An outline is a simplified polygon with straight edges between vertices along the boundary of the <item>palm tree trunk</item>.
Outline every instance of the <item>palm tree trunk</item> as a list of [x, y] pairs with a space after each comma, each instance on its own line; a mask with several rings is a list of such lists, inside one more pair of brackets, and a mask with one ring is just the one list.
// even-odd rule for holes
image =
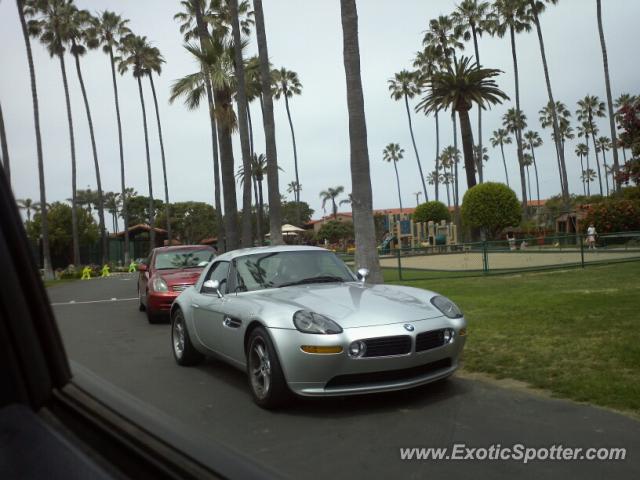
[[467, 184], [467, 188], [470, 189], [477, 184], [475, 174], [476, 163], [474, 158], [473, 145], [473, 134], [468, 110], [459, 110], [458, 113], [460, 120], [460, 125], [463, 148]]
[[[477, 160], [478, 181], [481, 185], [483, 182], [483, 154], [482, 131], [482, 108], [478, 108], [478, 142], [479, 156]], [[478, 67], [480, 67], [480, 60], [478, 44], [477, 37], [477, 33], [475, 25], [471, 26], [474, 45], [475, 56]]]
[[551, 108], [552, 118], [553, 122], [554, 140], [560, 157], [561, 175], [563, 179], [563, 189], [562, 194], [565, 206], [568, 206], [569, 198], [569, 193], [565, 158], [564, 153], [564, 148], [561, 147], [559, 124], [552, 91], [543, 38], [539, 19], [535, 5], [535, 0], [530, 0], [530, 4], [533, 12], [539, 43], [548, 96]]
[[[256, 210], [256, 238], [258, 239], [259, 245], [262, 245], [262, 212], [259, 207], [260, 203], [259, 200], [258, 181], [255, 175], [252, 174], [252, 178], [254, 191]], [[247, 121], [249, 129], [250, 149], [250, 153], [252, 161], [257, 158], [254, 148], [254, 140], [252, 122], [250, 105], [247, 103]]]
[[[601, 154], [602, 152], [603, 160], [603, 166], [605, 174], [606, 195], [609, 196], [610, 193], [609, 188], [608, 177], [607, 168], [606, 153], [603, 147]], [[615, 181], [613, 184], [613, 188], [615, 191]]]
[[529, 167], [527, 165], [526, 167], [526, 173], [527, 181], [528, 191], [531, 192], [530, 175]]
[[[601, 48], [602, 52], [607, 100], [611, 139], [614, 145], [617, 143], [617, 138], [612, 96], [609, 71], [607, 51], [602, 22], [602, 17], [601, 0], [596, 0], [597, 12], [597, 19]], [[613, 178], [617, 180], [614, 183], [614, 191], [620, 187], [619, 181], [615, 178], [619, 170], [619, 163], [617, 150], [615, 147], [612, 154], [613, 156], [613, 169], [614, 173]]]
[[531, 146], [532, 156], [535, 175], [536, 183], [536, 191], [537, 197], [538, 207], [540, 207], [540, 196], [539, 183], [539, 179], [537, 165], [535, 154], [535, 150], [532, 144]]
[[343, 54], [345, 71], [349, 122], [350, 152], [350, 162], [352, 182], [352, 206], [355, 237], [355, 262], [358, 267], [365, 267], [369, 269], [371, 282], [376, 283], [382, 283], [383, 279], [378, 256], [374, 222], [372, 210], [372, 196], [365, 113], [360, 68], [360, 60], [358, 36], [358, 20], [355, 0], [341, 0], [341, 19], [343, 34]]
[[583, 193], [586, 197], [586, 192], [585, 179], [584, 175], [585, 173], [583, 159], [582, 155], [580, 155], [581, 169], [581, 173], [582, 173], [581, 177], [583, 188]]
[[281, 231], [282, 223], [281, 200], [280, 196], [275, 129], [271, 88], [271, 76], [263, 10], [262, 5], [262, 0], [253, 0], [255, 21], [260, 65], [260, 74], [262, 89], [263, 120], [265, 136], [267, 163], [267, 178], [269, 205], [270, 233], [271, 244], [276, 245], [284, 244]]
[[90, 108], [80, 66], [79, 55], [74, 55], [77, 74], [82, 94], [86, 112], [90, 135], [95, 173], [96, 175], [98, 212], [100, 233], [101, 237], [101, 263], [104, 265], [108, 260], [108, 247], [106, 230], [104, 212], [104, 202], [98, 158], [96, 145], [93, 125]]
[[[263, 192], [262, 179], [257, 182], [258, 186], [258, 212], [257, 221], [262, 224], [263, 221], [264, 205], [263, 196]], [[259, 234], [259, 245], [263, 245], [262, 229], [262, 225], [260, 225]]]
[[285, 101], [285, 105], [292, 137], [292, 141], [294, 154], [294, 163], [296, 187], [294, 194], [296, 202], [296, 219], [298, 227], [301, 223], [300, 210], [300, 186], [298, 169], [297, 150], [296, 142], [295, 137], [294, 130], [292, 122], [288, 100], [287, 92], [285, 91], [284, 97]]
[[81, 265], [79, 242], [78, 224], [77, 213], [77, 178], [76, 163], [75, 144], [71, 106], [64, 58], [63, 54], [59, 54], [59, 58], [65, 95], [67, 114], [70, 142], [72, 174], [72, 195], [71, 199], [72, 205], [72, 241], [73, 261], [74, 265]]
[[[622, 148], [623, 158], [623, 160], [626, 167], [627, 162], [626, 153], [624, 148]], [[617, 149], [618, 148], [614, 146], [614, 148], [615, 148]]]
[[157, 99], [156, 92], [151, 71], [148, 76], [150, 83], [156, 116], [162, 163], [164, 187], [165, 199], [165, 211], [167, 231], [167, 244], [171, 246], [172, 235], [170, 209], [168, 183], [168, 179], [166, 167], [166, 163], [161, 124]]
[[331, 197], [332, 205], [332, 211], [334, 220], [337, 219], [337, 215], [338, 211], [337, 205], [335, 201], [335, 197]]
[[[522, 135], [520, 128], [516, 128], [515, 134], [517, 147], [517, 152], [519, 167], [521, 181], [522, 201], [523, 210], [526, 211], [527, 205], [527, 192], [523, 158]], [[510, 28], [510, 33], [514, 70], [516, 105], [516, 109], [519, 114], [520, 110], [519, 78], [517, 57], [515, 39], [515, 32], [512, 25]]]
[[429, 202], [429, 199], [425, 181], [425, 177], [422, 168], [415, 140], [409, 106], [408, 99], [407, 95], [405, 93], [404, 97], [409, 127], [412, 143], [419, 171], [419, 173], [425, 197], [425, 201]]
[[453, 135], [454, 143], [454, 148], [455, 152], [453, 160], [454, 179], [453, 192], [453, 198], [456, 214], [457, 221], [458, 223], [459, 211], [459, 192], [458, 169], [458, 147], [457, 124], [454, 110], [452, 112]]
[[146, 112], [142, 87], [141, 79], [139, 76], [137, 79], [143, 119], [143, 123], [145, 146], [147, 169], [148, 179], [149, 201], [149, 222], [150, 230], [149, 234], [150, 242], [149, 250], [155, 248], [155, 223], [153, 190], [152, 179], [152, 173], [149, 149], [149, 144]]
[[501, 153], [502, 155], [503, 163], [505, 174], [507, 186], [510, 188], [509, 182], [508, 171], [505, 157], [504, 150], [504, 145], [501, 141], [500, 143]]
[[401, 195], [401, 191], [399, 178], [396, 161], [393, 161], [397, 183], [398, 194], [399, 200], [400, 210], [401, 214], [403, 210]]
[[17, 7], [26, 49], [29, 69], [34, 118], [34, 124], [38, 165], [39, 190], [41, 211], [41, 243], [43, 259], [44, 280], [54, 280], [54, 275], [51, 260], [49, 238], [48, 220], [43, 155], [40, 126], [39, 106], [35, 73], [33, 58], [28, 30], [24, 15], [24, 11], [23, 0], [16, 0]]
[[[604, 194], [603, 188], [602, 184], [601, 173], [599, 158], [599, 150], [596, 143], [595, 135], [592, 133], [592, 137], [596, 159], [597, 170], [599, 183], [600, 195], [603, 196]], [[593, 133], [593, 128], [594, 128], [592, 123], [592, 131]]]
[[252, 177], [251, 158], [247, 118], [247, 110], [248, 106], [246, 96], [245, 77], [238, 12], [238, 0], [229, 0], [230, 14], [231, 18], [234, 49], [235, 66], [235, 70], [237, 85], [236, 94], [241, 150], [244, 176], [243, 189], [243, 195], [241, 239], [241, 246], [246, 247], [253, 246], [252, 219], [252, 197], [251, 193], [252, 187], [251, 179]]
[[[239, 247], [238, 229], [237, 206], [234, 170], [234, 160], [231, 129], [229, 125], [225, 125], [219, 121], [217, 122], [218, 136], [218, 142], [220, 150], [221, 170], [224, 204], [224, 220], [226, 236], [226, 249], [231, 251]], [[231, 95], [229, 91], [214, 91], [215, 108], [217, 112], [225, 108], [231, 108]]]
[[435, 200], [439, 202], [439, 173], [438, 175], [439, 169], [440, 148], [439, 135], [439, 127], [438, 110], [435, 111], [436, 135], [436, 149], [435, 166], [436, 178], [434, 179], [435, 187]]
[[[207, 95], [211, 131], [214, 175], [214, 197], [216, 213], [217, 235], [217, 246], [218, 252], [225, 252], [225, 236], [221, 195], [220, 168], [219, 164], [218, 147], [217, 122], [215, 116], [215, 105], [210, 78], [208, 72], [205, 72], [205, 88]], [[205, 49], [205, 43], [209, 35], [206, 24], [204, 23], [202, 11], [201, 9], [203, 5], [199, 2], [195, 11], [196, 22], [198, 30], [199, 40], [201, 49]]]
[[2, 110], [0, 105], [0, 145], [1, 149], [3, 166], [4, 168], [8, 183], [11, 184], [10, 163], [6, 134]]
[[130, 261], [129, 251], [128, 216], [127, 198], [126, 194], [125, 177], [125, 170], [123, 149], [122, 130], [120, 113], [119, 100], [115, 67], [115, 62], [112, 49], [109, 47], [109, 54], [114, 92], [118, 132], [119, 148], [121, 177], [122, 207], [121, 211], [124, 224], [124, 265], [128, 265]]
[[[449, 184], [449, 181], [447, 180], [446, 184], [445, 182], [446, 187], [447, 197], [447, 205], [450, 209], [451, 205], [450, 192]], [[445, 168], [445, 172], [446, 174], [446, 170]]]

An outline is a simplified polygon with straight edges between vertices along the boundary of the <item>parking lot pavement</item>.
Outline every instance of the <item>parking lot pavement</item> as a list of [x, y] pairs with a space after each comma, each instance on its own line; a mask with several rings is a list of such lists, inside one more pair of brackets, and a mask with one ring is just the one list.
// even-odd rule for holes
[[[222, 441], [293, 478], [447, 478], [575, 478], [640, 478], [640, 422], [606, 410], [506, 389], [484, 382], [455, 377], [446, 382], [407, 391], [365, 396], [325, 399], [301, 399], [282, 411], [271, 412], [260, 409], [252, 401], [244, 374], [215, 360], [209, 360], [199, 367], [185, 368], [177, 366], [172, 357], [168, 324], [148, 325], [145, 314], [138, 311], [135, 276], [126, 276], [57, 285], [48, 290], [69, 357], [111, 383], [172, 416], [200, 433]], [[625, 461], [536, 461], [526, 464], [513, 461], [401, 461], [401, 447], [449, 447], [461, 442], [470, 447], [511, 446], [519, 443], [529, 447], [623, 447], [628, 450]]]

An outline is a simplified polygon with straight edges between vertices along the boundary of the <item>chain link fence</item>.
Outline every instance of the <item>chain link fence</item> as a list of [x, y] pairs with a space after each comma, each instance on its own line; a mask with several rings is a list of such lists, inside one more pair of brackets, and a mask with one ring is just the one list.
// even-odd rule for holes
[[[586, 235], [563, 235], [480, 242], [450, 245], [395, 249], [380, 255], [380, 262], [388, 280], [414, 280], [463, 277], [522, 272], [539, 270], [584, 267], [596, 264], [606, 264], [631, 261], [640, 261], [640, 232], [621, 232], [597, 236], [592, 244]], [[353, 254], [339, 254], [346, 263], [355, 267]]]

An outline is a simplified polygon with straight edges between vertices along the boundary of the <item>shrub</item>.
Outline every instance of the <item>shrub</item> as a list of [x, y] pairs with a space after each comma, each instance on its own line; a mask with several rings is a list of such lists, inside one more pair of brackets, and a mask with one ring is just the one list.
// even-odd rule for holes
[[330, 220], [323, 224], [319, 230], [316, 238], [321, 242], [326, 239], [331, 243], [335, 243], [341, 240], [352, 239], [354, 235], [353, 224], [350, 222], [346, 222], [334, 220]]
[[599, 233], [605, 233], [627, 231], [635, 231], [640, 230], [640, 202], [626, 199], [609, 199], [607, 201], [587, 207], [587, 214], [582, 224], [583, 230], [586, 230], [590, 223], [593, 223]]
[[436, 201], [429, 201], [431, 202], [426, 202], [417, 206], [413, 214], [413, 220], [416, 222], [424, 222], [433, 221], [438, 224], [442, 220], [450, 221], [451, 216], [449, 210], [442, 202]]
[[465, 225], [474, 228], [484, 228], [491, 238], [496, 238], [502, 229], [509, 226], [519, 225], [521, 220], [521, 205], [514, 192], [504, 184], [488, 182], [473, 187], [464, 194], [461, 211], [462, 219]]

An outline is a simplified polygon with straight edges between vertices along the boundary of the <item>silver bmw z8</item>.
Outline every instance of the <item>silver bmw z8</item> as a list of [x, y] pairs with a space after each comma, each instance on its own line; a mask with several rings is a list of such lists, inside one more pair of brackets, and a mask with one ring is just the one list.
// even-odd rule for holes
[[275, 246], [235, 250], [216, 257], [203, 271], [198, 281], [179, 295], [171, 307], [171, 342], [175, 359], [180, 366], [196, 365], [207, 356], [213, 356], [247, 372], [251, 391], [257, 404], [266, 408], [279, 407], [292, 393], [302, 396], [339, 396], [405, 389], [447, 378], [455, 372], [465, 342], [466, 322], [460, 309], [447, 298], [423, 289], [393, 285], [372, 285], [366, 283], [367, 269], [360, 269], [356, 275], [333, 253], [322, 248], [301, 246]]

